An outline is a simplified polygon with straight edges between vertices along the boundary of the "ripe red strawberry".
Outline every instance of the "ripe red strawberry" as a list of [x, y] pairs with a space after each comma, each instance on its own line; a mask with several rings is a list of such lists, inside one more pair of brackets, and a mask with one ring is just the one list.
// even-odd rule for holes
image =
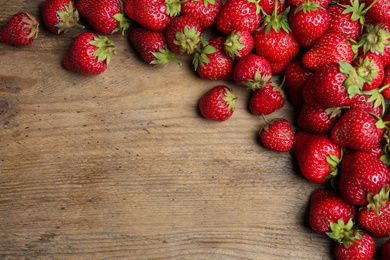
[[165, 36], [162, 32], [152, 31], [142, 27], [138, 27], [130, 31], [129, 36], [129, 40], [134, 49], [139, 53], [143, 60], [150, 64], [160, 65], [164, 66], [168, 64], [171, 59], [176, 61], [174, 57], [175, 55], [169, 48], [166, 43]]
[[234, 95], [232, 90], [228, 87], [224, 85], [219, 85], [214, 87], [205, 93], [201, 98], [199, 103], [199, 107], [200, 111], [205, 118], [217, 121], [224, 121], [231, 117], [234, 111], [236, 98]]
[[293, 61], [287, 65], [284, 72], [285, 82], [288, 91], [289, 97], [293, 105], [298, 107], [302, 107], [304, 103], [303, 94], [302, 95], [303, 88], [309, 78], [313, 75], [312, 71], [303, 66], [302, 62], [299, 60], [295, 60], [297, 61]]
[[252, 50], [254, 45], [254, 41], [253, 37], [248, 31], [244, 30], [234, 30], [226, 39], [224, 49], [227, 54], [234, 59], [240, 59], [246, 56], [251, 53]]
[[331, 179], [337, 175], [337, 168], [342, 156], [341, 148], [332, 142], [330, 138], [327, 134], [313, 134], [299, 129], [295, 134], [295, 139], [293, 147], [293, 151], [296, 156], [302, 175], [310, 181], [316, 183], [324, 183]]
[[375, 252], [375, 243], [373, 239], [370, 235], [366, 234], [361, 234], [358, 238], [354, 239], [354, 243], [350, 243], [349, 247], [341, 243], [337, 243], [335, 247], [335, 253], [337, 260], [372, 260], [374, 256]]
[[161, 31], [165, 30], [171, 18], [176, 16], [180, 13], [181, 7], [181, 1], [163, 0], [129, 0], [125, 2], [125, 13], [134, 21], [138, 23], [142, 26], [150, 30], [157, 31]]
[[255, 91], [250, 100], [250, 105], [249, 103], [250, 110], [253, 114], [260, 115], [267, 115], [272, 113], [278, 109], [282, 108], [285, 103], [285, 97], [283, 92], [280, 87], [275, 84], [276, 83], [271, 82], [265, 86]]
[[332, 63], [336, 63], [340, 61], [351, 63], [353, 59], [354, 55], [352, 48], [352, 44], [346, 39], [340, 35], [335, 33], [326, 33], [321, 36], [309, 50], [302, 56], [302, 61], [304, 66], [312, 70], [316, 70], [325, 65]]
[[288, 120], [281, 118], [272, 121], [264, 126], [260, 131], [259, 136], [260, 134], [260, 139], [263, 144], [266, 148], [280, 152], [286, 152], [291, 150], [293, 145], [294, 139], [294, 133], [292, 129], [291, 125]]
[[381, 92], [383, 96], [387, 99], [390, 99], [390, 67], [389, 65], [384, 68], [384, 77], [382, 83], [382, 88], [384, 88]]
[[305, 103], [304, 104], [301, 109], [297, 120], [297, 124], [301, 129], [311, 133], [318, 134], [322, 134], [329, 133], [332, 128], [339, 118], [341, 114], [341, 109], [337, 108], [333, 108], [327, 109], [319, 107], [309, 105]]
[[85, 74], [98, 74], [103, 73], [106, 69], [110, 61], [111, 55], [116, 53], [115, 46], [108, 38], [104, 36], [100, 36], [97, 34], [89, 32], [84, 32], [77, 36], [73, 43], [71, 47], [66, 54], [63, 62], [65, 67], [69, 70]]
[[368, 194], [370, 193], [374, 196], [379, 193], [382, 187], [389, 185], [390, 181], [390, 172], [386, 165], [379, 159], [373, 155], [362, 151], [353, 151], [344, 155], [344, 156], [340, 164], [340, 173], [339, 188], [342, 198], [349, 203], [360, 206], [368, 204]]
[[340, 226], [345, 225], [340, 231], [350, 232], [351, 228], [349, 224], [355, 219], [356, 210], [354, 206], [346, 202], [338, 195], [332, 191], [324, 189], [317, 189], [312, 195], [310, 199], [309, 222], [312, 229], [316, 232], [320, 234], [325, 235], [332, 232], [331, 223], [333, 223], [332, 226], [336, 226], [341, 221]]
[[380, 22], [390, 23], [390, 0], [375, 0], [377, 1], [371, 0], [365, 0], [366, 6], [371, 6], [369, 10], [367, 11], [366, 15], [367, 19], [373, 22], [373, 23]]
[[258, 28], [261, 22], [261, 9], [259, 5], [259, 0], [227, 0], [223, 6], [220, 12], [217, 17], [216, 24], [217, 29], [221, 32], [225, 34], [229, 34], [235, 30], [242, 29], [252, 33]]
[[234, 68], [233, 74], [233, 78], [236, 84], [242, 87], [247, 88], [254, 90], [264, 87], [271, 82], [272, 72], [271, 66], [268, 61], [264, 58], [260, 56], [253, 54], [249, 54], [237, 62]]
[[381, 249], [382, 260], [390, 260], [390, 239], [388, 239], [383, 246], [382, 251]]
[[201, 41], [202, 43], [200, 48], [198, 48], [194, 56], [193, 64], [195, 69], [198, 73], [200, 77], [210, 80], [217, 80], [232, 79], [234, 66], [233, 59], [226, 54], [224, 50], [224, 42], [226, 41], [226, 37], [216, 36], [210, 39], [207, 44], [202, 38]]
[[[258, 3], [264, 13], [268, 15], [272, 15], [273, 12], [275, 7], [275, 0], [262, 0], [258, 2]], [[286, 10], [287, 6], [287, 1], [283, 0], [277, 0], [277, 14], [280, 14]]]
[[[287, 5], [292, 7], [296, 7], [305, 2], [307, 2], [307, 0], [286, 0]], [[319, 4], [321, 7], [325, 8], [329, 5], [331, 1], [329, 0], [311, 0], [311, 2]]]
[[285, 67], [296, 57], [299, 52], [299, 45], [297, 40], [291, 31], [287, 17], [290, 8], [287, 8], [284, 12], [278, 15], [277, 14], [276, 8], [271, 16], [265, 16], [263, 25], [253, 33], [253, 35], [255, 41], [254, 48], [254, 53], [267, 59], [271, 65], [272, 71], [275, 74], [279, 74], [284, 71]]
[[40, 8], [43, 20], [46, 26], [51, 32], [55, 33], [60, 34], [76, 25], [83, 28], [84, 27], [77, 23], [79, 19], [79, 13], [73, 0], [45, 0], [45, 1]]
[[38, 35], [38, 27], [39, 25], [35, 18], [27, 13], [20, 12], [12, 16], [10, 20], [4, 25], [0, 29], [0, 42], [15, 45], [22, 46], [26, 46], [31, 44]]
[[196, 19], [190, 16], [180, 16], [172, 18], [166, 29], [166, 38], [168, 45], [173, 52], [179, 55], [183, 55], [192, 54], [197, 48], [200, 43], [200, 39], [201, 29], [200, 25]]
[[379, 92], [378, 88], [373, 90], [364, 92], [366, 94], [356, 94], [353, 98], [352, 96], [351, 101], [349, 105], [350, 109], [359, 108], [360, 108], [369, 113], [376, 115], [380, 117], [382, 116], [384, 111], [385, 111], [385, 101], [383, 95]]
[[219, 13], [222, 8], [223, 4], [221, 0], [188, 0], [181, 4], [181, 15], [186, 16], [191, 16], [195, 18], [199, 23], [203, 31], [210, 27], [214, 24]]
[[360, 108], [354, 108], [356, 109], [351, 109], [346, 112], [342, 116], [338, 121], [333, 128], [331, 132], [331, 138], [334, 143], [343, 147], [361, 151], [368, 151], [374, 147], [380, 140], [382, 136], [384, 130], [384, 126], [382, 120], [379, 120], [367, 112]]
[[365, 91], [371, 90], [379, 87], [382, 83], [384, 76], [384, 70], [383, 65], [381, 59], [377, 56], [373, 54], [364, 54], [357, 57], [352, 63], [353, 67], [355, 67], [357, 74], [361, 77], [366, 81], [363, 86], [362, 90]]
[[374, 196], [373, 194], [369, 194], [368, 206], [362, 209], [358, 213], [357, 218], [357, 222], [363, 229], [367, 230], [371, 234], [376, 237], [385, 237], [390, 236], [390, 199], [389, 201], [390, 186], [386, 188], [382, 188], [380, 192]]
[[289, 21], [291, 29], [297, 40], [300, 45], [304, 48], [310, 48], [320, 36], [322, 36], [328, 28], [329, 22], [329, 15], [326, 9], [315, 3], [310, 1], [308, 1], [303, 3], [296, 7], [294, 7], [289, 15]]

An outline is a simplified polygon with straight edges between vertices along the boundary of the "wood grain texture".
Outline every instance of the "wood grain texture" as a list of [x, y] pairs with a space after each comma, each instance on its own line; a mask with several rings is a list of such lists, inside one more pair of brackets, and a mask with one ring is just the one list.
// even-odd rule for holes
[[[207, 81], [198, 77], [191, 65], [191, 57], [179, 57], [182, 66], [173, 63], [164, 68], [157, 68], [145, 64], [131, 47], [126, 37], [116, 34], [108, 37], [116, 44], [118, 52], [105, 73], [95, 76], [88, 76], [70, 72], [63, 67], [62, 60], [73, 40], [83, 30], [75, 29], [59, 36], [45, 29], [39, 13], [40, 0], [0, 0], [0, 24], [4, 24], [15, 12], [26, 11], [35, 16], [41, 24], [39, 37], [29, 47], [16, 47], [0, 43], [0, 259], [334, 259], [331, 241], [312, 232], [308, 225], [307, 214], [309, 196], [320, 186], [308, 182], [301, 176], [291, 153], [272, 152], [262, 147], [256, 135], [265, 122], [248, 111], [249, 91], [238, 87], [231, 81]], [[209, 121], [200, 116], [197, 107], [200, 96], [216, 84], [230, 85], [238, 97], [236, 110], [232, 118], [224, 122]], [[283, 117], [295, 123], [296, 111], [289, 102], [284, 107], [266, 118]], [[385, 241], [377, 239], [378, 249]]]

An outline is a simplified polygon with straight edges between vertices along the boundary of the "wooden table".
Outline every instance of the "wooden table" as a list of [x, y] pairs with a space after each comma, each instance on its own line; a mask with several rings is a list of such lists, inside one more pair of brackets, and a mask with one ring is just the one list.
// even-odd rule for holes
[[[26, 10], [41, 22], [39, 37], [28, 47], [16, 47], [0, 43], [0, 175], [0, 259], [334, 259], [332, 241], [313, 232], [308, 225], [308, 200], [313, 191], [322, 186], [311, 183], [302, 177], [291, 152], [279, 153], [265, 149], [258, 141], [258, 131], [265, 124], [262, 118], [251, 114], [247, 108], [251, 92], [237, 86], [231, 81], [208, 81], [200, 78], [193, 70], [190, 57], [179, 57], [182, 67], [173, 62], [165, 68], [155, 68], [143, 62], [129, 44], [127, 37], [116, 34], [108, 37], [116, 44], [118, 52], [106, 72], [97, 76], [82, 75], [68, 71], [62, 65], [63, 58], [74, 39], [82, 30], [76, 28], [63, 35], [54, 35], [45, 28], [39, 13], [39, 6], [44, 0], [0, 0], [0, 24], [4, 24], [13, 14]], [[204, 119], [199, 113], [197, 107], [200, 96], [218, 83], [230, 86], [238, 97], [236, 110], [232, 118], [224, 122], [216, 122]], [[283, 117], [295, 123], [296, 111], [288, 101], [284, 107], [266, 119]], [[378, 248], [384, 243], [384, 239], [376, 239]]]

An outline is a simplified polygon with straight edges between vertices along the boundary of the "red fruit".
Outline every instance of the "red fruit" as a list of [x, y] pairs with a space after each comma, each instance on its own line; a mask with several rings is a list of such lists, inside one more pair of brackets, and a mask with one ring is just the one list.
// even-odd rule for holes
[[99, 74], [105, 71], [110, 61], [111, 54], [116, 54], [115, 46], [108, 38], [104, 36], [100, 36], [97, 34], [89, 32], [85, 32], [77, 36], [71, 47], [66, 54], [63, 62], [65, 67], [69, 70], [85, 74]]
[[346, 202], [339, 196], [335, 193], [329, 190], [322, 189], [318, 189], [312, 194], [310, 201], [309, 222], [312, 229], [316, 232], [320, 234], [325, 235], [330, 232], [332, 232], [331, 223], [337, 224], [339, 222], [343, 222], [346, 226], [350, 221], [355, 219], [356, 210], [354, 206]]
[[339, 118], [341, 113], [341, 109], [335, 108], [327, 109], [319, 107], [314, 107], [304, 103], [301, 109], [297, 120], [297, 124], [301, 129], [311, 133], [318, 134], [324, 134], [330, 132], [330, 131], [336, 122]]
[[21, 46], [26, 46], [31, 44], [38, 35], [38, 28], [39, 24], [34, 17], [26, 13], [21, 12], [12, 16], [10, 20], [4, 25], [0, 29], [0, 42], [10, 44]]
[[270, 65], [268, 61], [264, 58], [260, 56], [253, 54], [249, 54], [236, 63], [233, 73], [233, 78], [236, 84], [242, 87], [251, 89], [252, 90], [260, 89], [270, 83], [272, 76], [272, 70]]
[[382, 260], [390, 260], [390, 239], [388, 240], [387, 240], [383, 246], [382, 251], [381, 249], [382, 256]]
[[111, 34], [120, 31], [124, 35], [124, 31], [128, 29], [130, 25], [130, 21], [125, 15], [122, 11], [121, 5], [123, 4], [123, 0], [77, 0], [77, 8], [82, 16], [87, 20], [98, 33], [103, 34]]
[[162, 32], [152, 31], [142, 27], [139, 27], [132, 30], [129, 34], [129, 40], [131, 44], [134, 48], [141, 56], [143, 60], [150, 64], [160, 65], [165, 66], [170, 60], [174, 60], [174, 53], [170, 51], [166, 43], [165, 36]]
[[325, 134], [313, 134], [302, 130], [298, 130], [295, 135], [295, 139], [293, 147], [293, 151], [297, 158], [298, 164], [302, 174], [306, 178], [310, 181], [316, 183], [324, 183], [337, 175], [337, 167], [342, 156], [341, 148], [332, 142], [329, 136]]
[[257, 90], [256, 90], [251, 98], [249, 106], [252, 113], [258, 115], [267, 115], [272, 113], [278, 109], [282, 108], [285, 103], [285, 99], [284, 94], [280, 87], [273, 83], [271, 83]]
[[[305, 2], [307, 2], [307, 0], [286, 0], [287, 5], [292, 7], [296, 7]], [[325, 8], [330, 4], [330, 0], [311, 0], [310, 2], [316, 3], [317, 4], [324, 8]]]
[[375, 252], [375, 243], [373, 239], [370, 235], [366, 234], [361, 234], [358, 239], [354, 239], [354, 243], [352, 243], [348, 246], [345, 246], [345, 245], [341, 243], [337, 243], [335, 247], [335, 252], [337, 260], [372, 260], [374, 256]]
[[293, 61], [286, 66], [284, 73], [285, 81], [288, 91], [290, 99], [293, 104], [298, 107], [302, 107], [304, 103], [303, 94], [302, 95], [303, 88], [309, 78], [313, 75], [312, 71], [303, 66], [302, 62], [299, 60], [295, 60], [297, 61]]
[[233, 95], [233, 91], [228, 87], [224, 85], [219, 85], [214, 87], [204, 94], [201, 98], [199, 103], [199, 107], [200, 111], [205, 118], [217, 121], [224, 121], [231, 117], [234, 111], [235, 99], [237, 98]]
[[[275, 1], [273, 0], [262, 0], [258, 2], [258, 3], [264, 13], [268, 15], [272, 15], [273, 12], [275, 7]], [[277, 14], [280, 14], [286, 10], [287, 6], [287, 2], [283, 0], [277, 0]]]
[[382, 116], [385, 108], [385, 103], [384, 98], [380, 92], [376, 89], [374, 89], [374, 90], [363, 92], [367, 94], [357, 94], [353, 97], [351, 98], [351, 102], [349, 105], [350, 109], [359, 108], [360, 108], [369, 113], [376, 115], [380, 117]]
[[291, 29], [297, 40], [300, 45], [305, 48], [310, 48], [320, 36], [322, 36], [328, 28], [329, 20], [329, 15], [326, 9], [315, 3], [308, 1], [303, 3], [298, 6], [293, 8], [289, 16], [289, 21]]
[[377, 1], [371, 0], [365, 0], [366, 6], [371, 6], [369, 10], [367, 11], [366, 16], [369, 20], [375, 22], [373, 23], [380, 22], [390, 23], [390, 0], [375, 0]]
[[390, 172], [386, 165], [381, 160], [369, 153], [361, 151], [353, 151], [346, 154], [340, 164], [340, 173], [341, 171], [339, 186], [340, 192], [343, 199], [348, 202], [355, 205], [368, 205], [368, 196], [370, 193], [374, 196], [379, 193], [382, 187], [389, 185], [390, 181]]
[[312, 70], [316, 70], [325, 65], [332, 63], [336, 63], [340, 61], [351, 63], [353, 59], [354, 55], [352, 48], [352, 44], [346, 39], [340, 35], [335, 33], [326, 33], [321, 36], [309, 50], [302, 56], [302, 61], [304, 66]]
[[54, 33], [60, 34], [76, 25], [80, 27], [83, 27], [76, 22], [79, 20], [79, 13], [74, 2], [71, 0], [46, 0], [40, 7], [41, 12], [45, 25], [48, 29]]
[[190, 0], [181, 4], [181, 15], [186, 16], [191, 16], [195, 18], [199, 23], [203, 31], [210, 27], [214, 24], [219, 13], [222, 8], [223, 4], [221, 0]]
[[365, 91], [371, 90], [379, 87], [382, 83], [384, 76], [384, 70], [383, 65], [381, 59], [377, 56], [373, 54], [365, 54], [357, 57], [352, 63], [353, 67], [355, 67], [357, 74], [361, 77], [366, 81], [363, 86], [362, 90]]
[[343, 147], [361, 151], [368, 151], [374, 147], [381, 139], [384, 130], [381, 124], [382, 120], [379, 120], [367, 112], [360, 108], [355, 108], [347, 111], [338, 121], [333, 128], [331, 132], [331, 138], [334, 143]]
[[258, 3], [258, 0], [250, 0], [252, 1], [244, 0], [227, 0], [223, 6], [217, 18], [216, 22], [216, 26], [219, 31], [225, 34], [229, 34], [236, 30], [246, 30], [252, 34], [259, 26], [261, 22], [261, 9]]
[[200, 77], [210, 80], [217, 80], [232, 79], [234, 66], [233, 59], [226, 54], [224, 50], [224, 42], [226, 41], [226, 37], [216, 36], [210, 39], [208, 43], [201, 39], [202, 43], [200, 48], [198, 48], [194, 56], [194, 62], [193, 60], [194, 67], [197, 71]]
[[225, 42], [224, 50], [231, 58], [236, 59], [240, 59], [250, 54], [253, 48], [254, 44], [254, 40], [252, 36], [248, 31], [244, 30], [235, 30], [228, 36]]
[[382, 87], [384, 88], [381, 93], [386, 99], [390, 99], [390, 67], [389, 65], [384, 68], [384, 77], [382, 83]]
[[185, 55], [193, 53], [196, 49], [200, 43], [201, 28], [197, 20], [190, 16], [179, 16], [172, 19], [169, 23], [166, 30], [166, 38], [168, 45], [173, 52], [179, 55]]
[[286, 119], [280, 118], [281, 119], [276, 119], [269, 123], [264, 126], [260, 131], [260, 137], [261, 141], [266, 148], [280, 152], [286, 152], [291, 150], [293, 145], [294, 139], [294, 133], [291, 127], [291, 124]]

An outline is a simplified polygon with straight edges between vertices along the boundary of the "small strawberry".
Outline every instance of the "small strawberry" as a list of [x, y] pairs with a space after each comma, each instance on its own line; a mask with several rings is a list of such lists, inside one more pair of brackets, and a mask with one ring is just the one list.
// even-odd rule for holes
[[293, 147], [293, 151], [297, 159], [300, 170], [303, 176], [310, 181], [316, 183], [324, 183], [334, 178], [337, 174], [338, 169], [337, 168], [342, 156], [341, 147], [333, 143], [327, 134], [313, 134], [299, 129], [295, 134], [295, 139]]
[[338, 108], [332, 108], [326, 109], [321, 107], [311, 106], [305, 103], [304, 103], [298, 115], [297, 124], [301, 129], [311, 133], [318, 134], [322, 134], [329, 133], [332, 128], [339, 118], [341, 114], [342, 110]]
[[302, 62], [299, 60], [295, 60], [287, 65], [284, 72], [285, 82], [288, 91], [289, 97], [293, 105], [297, 107], [302, 107], [304, 103], [303, 94], [302, 95], [303, 88], [309, 78], [313, 75], [312, 71], [303, 66]]
[[195, 18], [199, 23], [203, 31], [207, 29], [212, 26], [215, 22], [219, 13], [222, 8], [223, 4], [221, 0], [188, 0], [181, 4], [181, 15], [186, 16], [191, 16]]
[[225, 34], [230, 34], [235, 30], [242, 29], [252, 33], [258, 28], [261, 22], [261, 9], [259, 5], [260, 0], [227, 0], [223, 6], [220, 12], [217, 17], [216, 24], [217, 29], [221, 32]]
[[268, 61], [264, 58], [260, 56], [253, 54], [249, 54], [237, 62], [234, 68], [233, 74], [233, 78], [236, 84], [242, 87], [251, 89], [252, 90], [260, 89], [270, 83], [272, 76], [272, 71], [271, 66]]
[[390, 260], [390, 239], [388, 239], [383, 246], [382, 251], [381, 249], [382, 260]]
[[249, 106], [252, 113], [258, 115], [266, 115], [270, 114], [279, 109], [283, 107], [285, 103], [285, 97], [283, 92], [279, 86], [272, 82], [261, 88], [256, 90], [251, 97]]
[[176, 61], [174, 57], [175, 55], [169, 48], [166, 43], [165, 36], [162, 32], [152, 31], [142, 27], [138, 27], [130, 31], [129, 36], [129, 40], [131, 44], [134, 48], [141, 56], [143, 60], [150, 64], [166, 66], [171, 59]]
[[200, 25], [196, 19], [190, 16], [178, 16], [171, 19], [166, 29], [166, 38], [168, 45], [173, 52], [179, 55], [183, 55], [192, 54], [197, 48], [200, 43], [200, 39], [201, 29]]
[[381, 22], [390, 23], [390, 0], [366, 0], [365, 2], [367, 6], [371, 6], [371, 8], [367, 11], [366, 15], [367, 19], [368, 19], [374, 23]]
[[201, 46], [197, 50], [194, 56], [193, 64], [195, 69], [198, 73], [200, 77], [205, 79], [212, 80], [216, 80], [233, 79], [233, 74], [234, 64], [233, 59], [226, 54], [224, 50], [224, 43], [226, 40], [226, 38], [221, 36], [214, 36], [207, 42], [201, 39]]
[[344, 156], [340, 164], [340, 173], [339, 187], [340, 193], [343, 199], [351, 204], [360, 206], [368, 204], [369, 196], [374, 196], [379, 193], [382, 188], [390, 184], [390, 172], [386, 165], [381, 160], [369, 153], [361, 151], [353, 151], [344, 155]]
[[375, 252], [375, 243], [373, 239], [370, 235], [366, 234], [362, 234], [355, 238], [349, 245], [345, 245], [345, 243], [337, 243], [335, 247], [335, 253], [337, 260], [372, 260], [374, 256]]
[[199, 104], [199, 108], [201, 113], [205, 118], [217, 121], [224, 121], [231, 117], [234, 111], [236, 98], [234, 95], [232, 90], [228, 87], [224, 85], [219, 85], [214, 87], [205, 93], [201, 98]]
[[10, 20], [4, 25], [0, 29], [0, 42], [14, 45], [23, 46], [27, 46], [31, 44], [38, 35], [38, 27], [39, 25], [35, 18], [27, 13], [20, 12], [12, 16]]
[[296, 7], [294, 7], [289, 15], [289, 21], [291, 29], [297, 40], [300, 45], [304, 48], [310, 48], [320, 36], [322, 36], [328, 28], [329, 22], [329, 15], [326, 9], [322, 7], [316, 3], [309, 1], [303, 3]]
[[259, 136], [260, 134], [260, 139], [263, 144], [266, 148], [280, 152], [286, 152], [291, 150], [293, 145], [294, 139], [294, 133], [292, 129], [291, 125], [288, 120], [281, 118], [273, 120], [272, 122], [266, 124], [260, 131]]
[[246, 56], [251, 53], [252, 50], [254, 45], [254, 40], [252, 36], [248, 31], [244, 30], [234, 30], [226, 39], [224, 49], [227, 54], [234, 59], [240, 59]]
[[108, 38], [104, 36], [100, 36], [97, 34], [89, 32], [85, 32], [77, 36], [73, 43], [71, 47], [66, 54], [63, 61], [65, 67], [69, 70], [85, 74], [98, 74], [103, 73], [106, 69], [110, 61], [111, 55], [116, 53], [115, 46]]
[[40, 7], [42, 17], [46, 27], [52, 32], [55, 33], [60, 34], [67, 30], [67, 29], [71, 28], [75, 25], [82, 28], [84, 27], [77, 23], [79, 19], [79, 13], [73, 0], [46, 0]]

